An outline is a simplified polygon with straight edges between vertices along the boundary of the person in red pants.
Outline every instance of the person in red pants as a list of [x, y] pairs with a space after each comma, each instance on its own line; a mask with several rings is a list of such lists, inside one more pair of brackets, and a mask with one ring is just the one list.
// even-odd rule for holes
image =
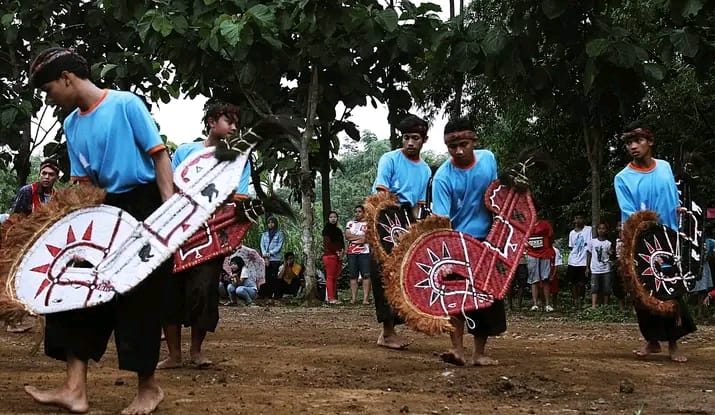
[[337, 297], [337, 281], [340, 274], [341, 266], [341, 260], [344, 249], [344, 238], [342, 230], [337, 226], [338, 218], [338, 214], [334, 211], [330, 211], [328, 217], [328, 222], [326, 223], [322, 233], [323, 237], [324, 252], [322, 257], [325, 269], [327, 294], [326, 301], [330, 304], [341, 304]]

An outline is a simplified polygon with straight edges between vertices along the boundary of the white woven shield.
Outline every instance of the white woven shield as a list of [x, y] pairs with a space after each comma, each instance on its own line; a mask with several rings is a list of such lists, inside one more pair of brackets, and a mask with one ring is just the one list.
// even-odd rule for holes
[[146, 278], [151, 272], [172, 255], [175, 250], [203, 224], [232, 191], [245, 165], [250, 149], [231, 162], [219, 162], [214, 156], [214, 147], [190, 155], [174, 172], [174, 183], [180, 192], [173, 195], [143, 222], [139, 222], [121, 209], [104, 205], [73, 211], [49, 227], [32, 245], [14, 271], [16, 297], [34, 313], [44, 314], [89, 307], [104, 303], [112, 299], [116, 293], [126, 293]]

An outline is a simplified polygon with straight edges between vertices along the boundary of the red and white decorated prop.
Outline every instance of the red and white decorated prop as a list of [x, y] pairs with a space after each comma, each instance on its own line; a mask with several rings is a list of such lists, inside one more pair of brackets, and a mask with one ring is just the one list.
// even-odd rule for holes
[[448, 317], [463, 314], [469, 327], [474, 327], [475, 322], [466, 316], [466, 312], [491, 306], [493, 302], [504, 298], [508, 291], [528, 239], [537, 218], [529, 192], [518, 192], [495, 181], [488, 188], [485, 195], [486, 206], [494, 215], [493, 223], [486, 239], [482, 242], [469, 235], [452, 230], [448, 219], [443, 217], [430, 217], [410, 228], [385, 264], [387, 297], [411, 327], [429, 334], [435, 334], [451, 330]]
[[174, 172], [174, 184], [180, 190], [141, 223], [123, 210], [104, 205], [76, 210], [57, 221], [39, 236], [27, 250], [21, 261], [11, 269], [10, 276], [14, 279], [15, 297], [34, 313], [45, 314], [95, 306], [111, 300], [116, 293], [124, 293], [136, 286], [164, 261], [211, 216], [213, 212], [231, 193], [246, 163], [250, 148], [242, 153], [233, 161], [220, 161], [214, 157], [214, 147], [190, 155]]
[[183, 244], [174, 252], [174, 265], [173, 272], [177, 273], [209, 260], [232, 253], [241, 246], [242, 240], [252, 225], [251, 221], [239, 222], [236, 218], [236, 203], [230, 202], [220, 206], [207, 222]]

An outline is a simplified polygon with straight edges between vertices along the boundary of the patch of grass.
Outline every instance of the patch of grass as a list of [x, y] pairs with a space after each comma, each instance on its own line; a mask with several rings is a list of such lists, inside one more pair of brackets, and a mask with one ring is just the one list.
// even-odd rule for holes
[[605, 306], [600, 306], [594, 309], [590, 307], [581, 310], [572, 315], [576, 321], [591, 322], [618, 323], [635, 322], [635, 315], [632, 309], [624, 309], [622, 312], [617, 305], [607, 305]]

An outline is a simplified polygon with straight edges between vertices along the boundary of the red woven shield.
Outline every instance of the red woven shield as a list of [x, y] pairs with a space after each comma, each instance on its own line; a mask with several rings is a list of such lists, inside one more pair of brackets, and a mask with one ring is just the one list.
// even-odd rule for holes
[[203, 226], [182, 245], [174, 254], [174, 265], [173, 272], [176, 273], [212, 259], [235, 252], [241, 245], [242, 240], [253, 223], [237, 221], [235, 213], [236, 205], [232, 202], [221, 205], [213, 216], [208, 220], [207, 224]]
[[488, 188], [485, 195], [486, 206], [494, 215], [494, 221], [486, 239], [482, 242], [468, 235], [445, 228], [445, 218], [429, 218], [413, 227], [401, 239], [401, 243], [393, 252], [392, 258], [386, 266], [389, 275], [386, 290], [389, 300], [413, 328], [431, 334], [451, 330], [447, 317], [454, 315], [460, 315], [472, 310], [489, 307], [495, 300], [503, 299], [508, 290], [531, 231], [536, 221], [536, 215], [529, 192], [520, 193], [495, 181]]

